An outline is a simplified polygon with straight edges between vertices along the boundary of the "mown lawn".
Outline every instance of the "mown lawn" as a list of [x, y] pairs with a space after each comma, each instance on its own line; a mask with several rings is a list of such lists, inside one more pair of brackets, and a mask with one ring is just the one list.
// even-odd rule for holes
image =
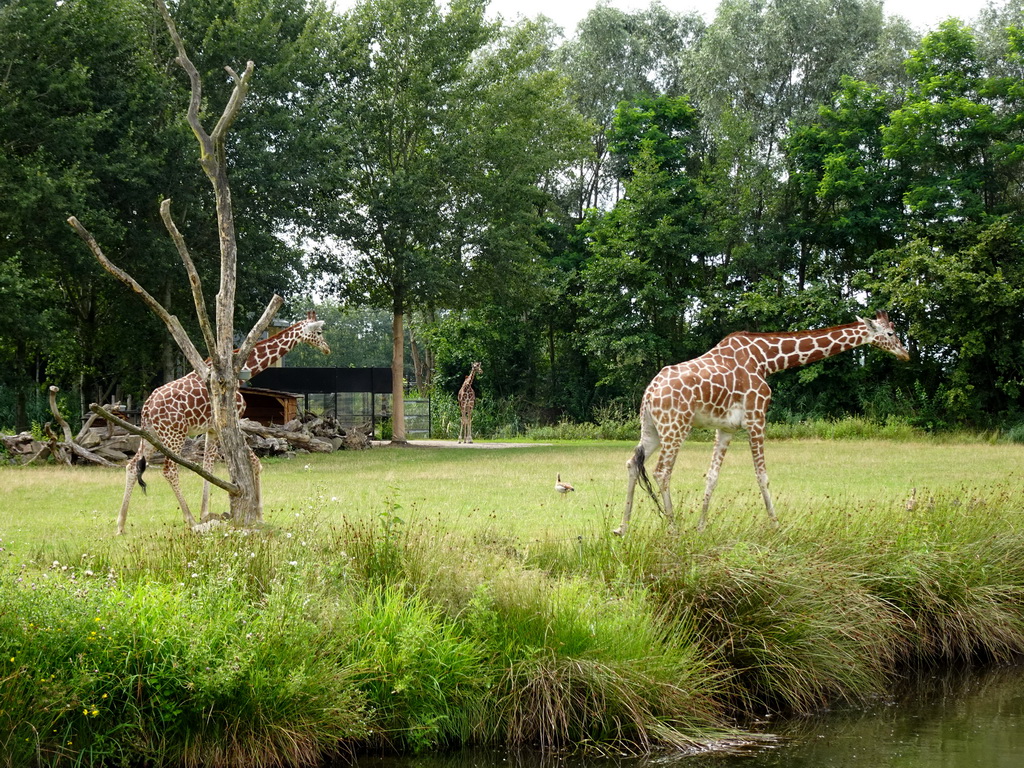
[[[634, 446], [623, 442], [585, 442], [498, 449], [414, 447], [377, 447], [367, 451], [314, 455], [265, 462], [263, 477], [266, 523], [287, 529], [298, 517], [314, 514], [327, 520], [360, 519], [391, 511], [406, 521], [433, 521], [469, 534], [527, 540], [603, 535], [618, 523], [625, 490], [625, 463]], [[932, 497], [954, 497], [966, 502], [975, 497], [1009, 493], [1024, 508], [1024, 448], [1014, 445], [917, 442], [799, 440], [770, 442], [766, 450], [771, 487], [782, 525], [799, 525], [804, 515], [854, 514], [867, 508], [902, 509], [913, 493], [920, 504]], [[124, 484], [124, 472], [102, 468], [0, 468], [4, 502], [0, 507], [0, 532], [8, 542], [8, 553], [30, 553], [41, 548], [83, 548], [112, 539]], [[711, 526], [762, 525], [766, 518], [745, 442], [737, 438], [726, 459], [711, 510]], [[128, 520], [128, 536], [184, 527], [172, 493], [156, 466], [147, 470], [148, 494], [136, 488]], [[673, 475], [673, 495], [683, 530], [693, 527], [703, 491], [703, 476], [712, 451], [709, 443], [691, 442], [684, 446]], [[656, 507], [640, 492], [634, 522], [651, 524], [657, 516]], [[197, 513], [202, 482], [185, 471], [182, 486]], [[562, 496], [553, 491], [556, 472], [576, 486], [577, 492]], [[214, 488], [214, 511], [227, 510], [226, 496]]]

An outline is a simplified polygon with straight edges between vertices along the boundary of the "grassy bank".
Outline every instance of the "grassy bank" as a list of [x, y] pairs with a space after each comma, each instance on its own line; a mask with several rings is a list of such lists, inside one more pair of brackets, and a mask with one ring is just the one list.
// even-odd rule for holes
[[[1014, 446], [885, 444], [794, 443], [768, 448], [782, 527], [767, 528], [746, 454], [729, 457], [709, 530], [668, 535], [648, 502], [637, 511], [638, 524], [624, 540], [607, 534], [618, 512], [628, 445], [554, 446], [507, 451], [385, 450], [273, 464], [266, 469], [267, 527], [260, 532], [194, 536], [181, 530], [170, 492], [159, 478], [134, 510], [128, 537], [111, 536], [121, 478], [99, 470], [4, 470], [7, 505], [0, 515], [0, 754], [7, 765], [139, 762], [172, 765], [309, 765], [351, 749], [384, 747], [417, 751], [468, 743], [644, 751], [661, 745], [682, 748], [734, 732], [746, 715], [809, 709], [884, 692], [913, 665], [1011, 659], [1024, 650], [1024, 489]], [[693, 508], [706, 455], [703, 447], [683, 458], [675, 480], [681, 509]], [[579, 486], [577, 494], [560, 498], [549, 488], [556, 470]]]

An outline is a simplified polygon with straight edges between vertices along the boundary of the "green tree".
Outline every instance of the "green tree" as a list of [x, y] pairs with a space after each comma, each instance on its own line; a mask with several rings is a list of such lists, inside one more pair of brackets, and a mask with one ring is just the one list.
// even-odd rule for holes
[[836, 297], [848, 297], [856, 291], [855, 277], [868, 266], [876, 252], [894, 247], [904, 235], [904, 187], [892, 159], [884, 156], [882, 130], [898, 103], [898, 96], [876, 85], [846, 77], [831, 103], [821, 107], [815, 119], [795, 128], [786, 143], [790, 206], [795, 215], [789, 226], [798, 251], [796, 283], [799, 291], [810, 285], [829, 285]]
[[515, 288], [528, 284], [551, 194], [546, 188], [561, 167], [573, 160], [572, 148], [580, 142], [580, 124], [564, 95], [562, 81], [539, 64], [543, 54], [543, 30], [527, 25], [505, 31], [484, 21], [482, 0], [457, 0], [443, 10], [432, 0], [366, 0], [344, 17], [335, 55], [334, 120], [331, 127], [333, 159], [324, 189], [333, 199], [334, 218], [328, 223], [341, 255], [327, 267], [338, 275], [341, 292], [349, 299], [389, 309], [393, 318], [394, 440], [403, 441], [404, 314], [416, 309], [435, 310], [486, 292], [492, 298], [514, 294]]
[[983, 423], [1021, 415], [1022, 371], [1021, 319], [1024, 315], [1022, 284], [1022, 225], [1019, 186], [1024, 145], [1024, 80], [1007, 73], [1006, 65], [1020, 58], [1023, 40], [1017, 27], [1006, 30], [1006, 48], [1010, 60], [996, 67], [981, 58], [973, 31], [952, 19], [927, 36], [906, 63], [915, 83], [882, 130], [885, 155], [893, 161], [905, 186], [907, 241], [878, 255], [877, 279], [868, 284], [886, 293], [911, 321], [911, 332], [921, 345], [921, 381], [947, 422]]
[[944, 243], [955, 244], [970, 230], [962, 226], [964, 220], [975, 221], [1004, 212], [1006, 176], [1000, 173], [999, 163], [1007, 156], [1000, 148], [1007, 128], [1005, 117], [997, 113], [997, 103], [989, 98], [989, 85], [972, 31], [952, 19], [924, 39], [907, 61], [907, 70], [916, 82], [902, 106], [891, 113], [888, 124], [882, 131], [886, 156], [898, 164], [908, 183], [903, 197], [915, 228]]
[[613, 150], [624, 166], [625, 197], [608, 213], [592, 212], [583, 226], [592, 256], [582, 270], [583, 289], [578, 302], [589, 311], [580, 315], [586, 351], [604, 363], [604, 382], [617, 394], [628, 393], [662, 366], [692, 352], [691, 330], [698, 296], [707, 278], [707, 250], [706, 211], [698, 181], [703, 158], [698, 114], [685, 97], [642, 98], [620, 105], [610, 137]]
[[[0, 7], [0, 195], [0, 225], [6, 233], [0, 247], [8, 287], [21, 275], [21, 288], [2, 287], [6, 306], [23, 301], [24, 281], [29, 280], [34, 296], [21, 323], [0, 329], [0, 350], [10, 381], [26, 387], [37, 369], [64, 389], [80, 389], [83, 400], [144, 393], [158, 376], [173, 378], [181, 369], [171, 338], [143, 307], [110, 282], [62, 223], [72, 211], [83, 218], [116, 260], [148, 286], [172, 312], [192, 303], [158, 213], [160, 197], [174, 198], [181, 228], [195, 246], [197, 266], [206, 280], [216, 276], [218, 244], [211, 193], [196, 173], [192, 138], [182, 117], [188, 91], [171, 75], [173, 52], [150, 5], [133, 0], [71, 0], [57, 4], [28, 0], [15, 0]], [[238, 171], [235, 185], [240, 247], [249, 257], [239, 279], [239, 310], [250, 315], [273, 292], [295, 291], [301, 254], [287, 236], [302, 219], [309, 199], [297, 187], [317, 161], [312, 153], [299, 152], [319, 132], [310, 127], [309, 95], [324, 78], [317, 74], [317, 36], [328, 19], [322, 8], [288, 1], [239, 0], [219, 3], [182, 3], [175, 9], [191, 37], [203, 42], [201, 74], [209, 84], [203, 116], [218, 113], [230, 91], [223, 69], [225, 61], [243, 69], [242, 47], [261, 62], [256, 109], [242, 121], [228, 151]]]
[[[336, 27], [336, 18], [320, 0], [188, 0], [175, 8], [175, 19], [185, 40], [195, 41], [195, 65], [208, 86], [202, 115], [216, 114], [230, 95], [230, 83], [223, 75], [225, 65], [241, 71], [250, 58], [257, 63], [250, 107], [238, 120], [236, 137], [227, 149], [232, 169], [232, 200], [238, 222], [239, 250], [248, 256], [240, 265], [238, 307], [245, 317], [251, 316], [275, 292], [287, 297], [306, 292], [303, 251], [298, 244], [299, 236], [308, 230], [313, 220], [311, 191], [323, 160], [322, 134], [327, 116], [321, 108], [321, 93], [331, 79], [323, 52]], [[191, 170], [190, 145], [185, 144], [183, 168], [174, 172], [182, 188], [175, 200], [187, 193], [191, 205], [183, 211], [181, 226], [193, 242], [204, 244], [202, 251], [212, 256], [205, 260], [197, 247], [200, 268], [212, 277], [217, 270], [217, 229], [210, 225], [212, 205], [208, 189]]]
[[682, 95], [684, 88], [682, 69], [682, 53], [692, 47], [706, 26], [698, 14], [674, 14], [659, 3], [652, 3], [647, 9], [629, 13], [604, 4], [596, 5], [578, 25], [575, 36], [558, 48], [556, 64], [569, 79], [571, 96], [577, 108], [592, 124], [592, 153], [584, 157], [569, 177], [565, 194], [566, 209], [578, 220], [583, 218], [586, 209], [612, 205], [620, 189], [616, 169], [608, 167], [610, 156], [609, 137], [618, 104], [641, 96]]
[[715, 162], [708, 168], [709, 204], [714, 208], [721, 266], [718, 285], [780, 294], [790, 292], [800, 278], [799, 254], [787, 225], [798, 213], [785, 189], [786, 167], [784, 144], [792, 125], [812, 120], [816, 111], [839, 88], [842, 77], [871, 73], [875, 78], [895, 70], [912, 38], [904, 23], [886, 21], [879, 0], [726, 0], [687, 61], [688, 84], [715, 143]]
[[[99, 400], [116, 380], [137, 386], [155, 370], [154, 357], [144, 351], [158, 347], [158, 326], [112, 287], [63, 222], [72, 210], [91, 219], [97, 232], [135, 262], [155, 272], [168, 253], [168, 244], [156, 240], [156, 208], [146, 212], [146, 201], [156, 199], [160, 159], [171, 139], [162, 101], [170, 82], [156, 65], [151, 38], [153, 10], [130, 0], [72, 1], [55, 5], [37, 0], [17, 0], [0, 7], [0, 197], [0, 226], [6, 235], [0, 241], [0, 259], [10, 280], [4, 287], [4, 305], [24, 310], [17, 323], [5, 325], [3, 347], [13, 355], [5, 361], [20, 388], [30, 377], [29, 364], [43, 368], [45, 376], [65, 388], [81, 386]], [[130, 238], [121, 226], [128, 213], [143, 223]], [[26, 303], [25, 287], [32, 291], [33, 301]]]

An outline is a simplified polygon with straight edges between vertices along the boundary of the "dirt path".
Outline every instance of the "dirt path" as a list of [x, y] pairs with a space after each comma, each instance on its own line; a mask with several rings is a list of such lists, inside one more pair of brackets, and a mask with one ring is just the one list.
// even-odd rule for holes
[[[549, 446], [552, 444], [533, 442], [524, 443], [508, 442], [484, 442], [462, 443], [452, 440], [410, 440], [407, 447], [416, 448], [424, 447], [433, 448], [483, 449], [527, 448]], [[372, 441], [373, 447], [390, 446], [390, 441]]]

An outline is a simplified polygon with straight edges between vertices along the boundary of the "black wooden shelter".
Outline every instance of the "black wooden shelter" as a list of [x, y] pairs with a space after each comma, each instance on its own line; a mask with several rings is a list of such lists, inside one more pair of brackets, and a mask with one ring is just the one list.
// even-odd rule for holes
[[[311, 411], [311, 399], [317, 400], [321, 408], [331, 411], [342, 422], [347, 414], [354, 426], [360, 426], [369, 421], [376, 429], [378, 417], [387, 415], [378, 412], [376, 395], [390, 395], [392, 391], [392, 370], [387, 367], [359, 368], [311, 367], [273, 367], [264, 370], [247, 382], [247, 386], [269, 390], [292, 393], [303, 398], [303, 410]], [[351, 395], [369, 395], [359, 404], [355, 404]], [[244, 396], [248, 387], [244, 386], [241, 390]]]

